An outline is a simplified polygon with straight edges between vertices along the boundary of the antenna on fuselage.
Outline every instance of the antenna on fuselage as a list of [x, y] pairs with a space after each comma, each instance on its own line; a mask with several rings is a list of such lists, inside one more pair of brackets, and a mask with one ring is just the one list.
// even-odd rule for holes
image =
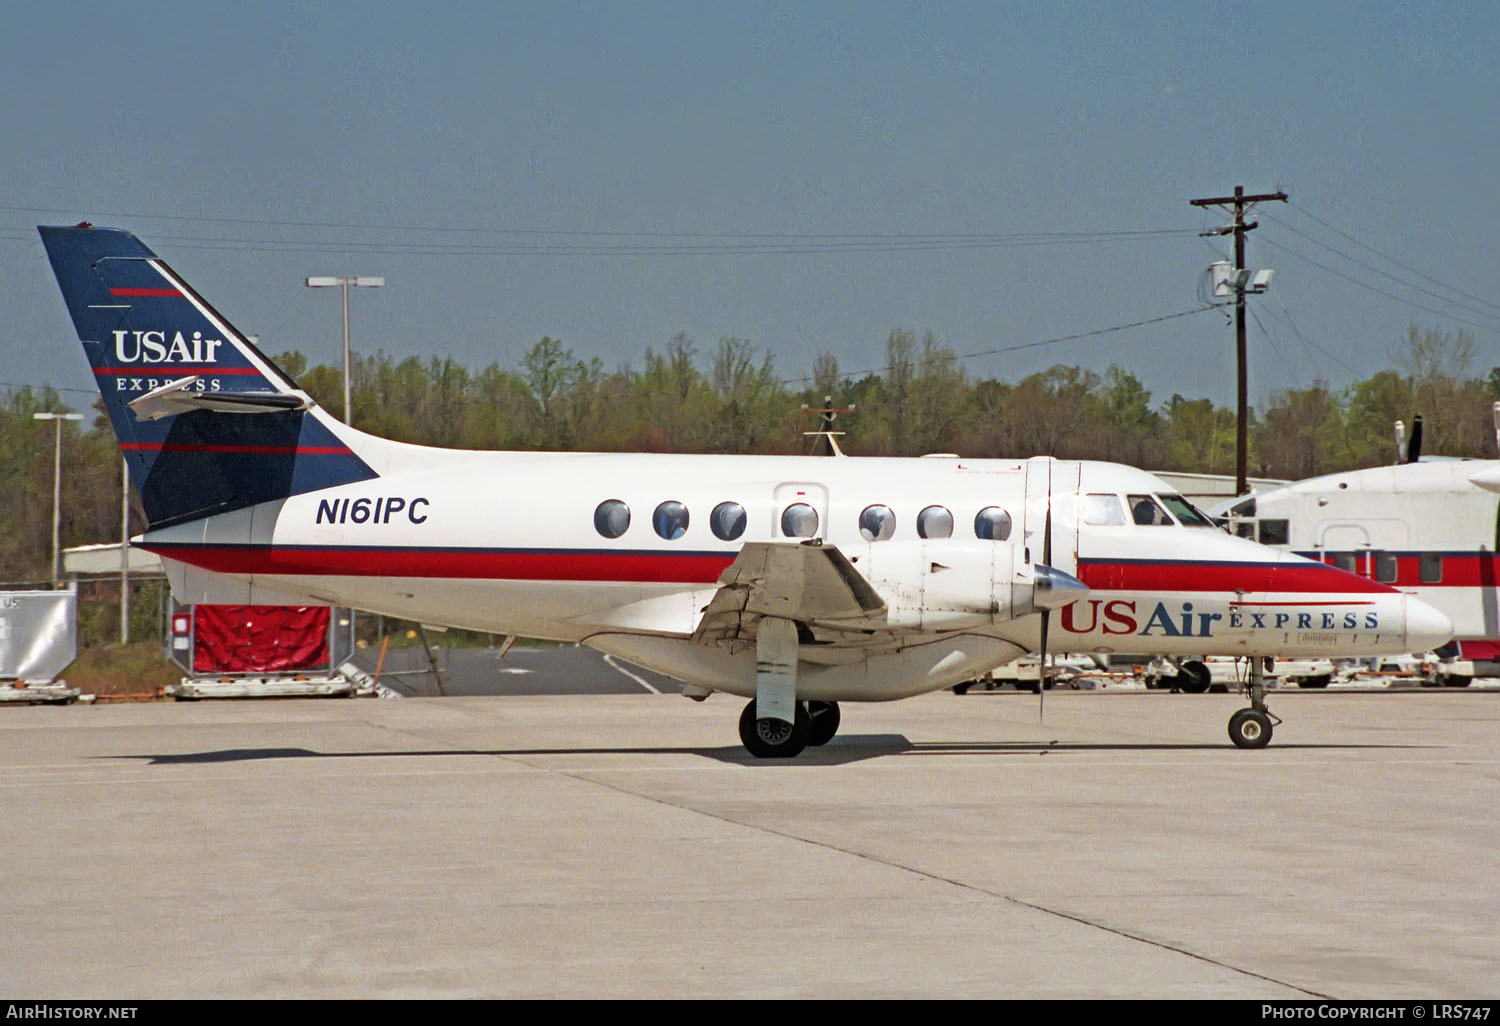
[[812, 410], [808, 404], [801, 405], [802, 413], [813, 412], [820, 414], [821, 420], [818, 430], [805, 432], [804, 435], [815, 438], [809, 455], [818, 456], [842, 457], [845, 455], [839, 446], [837, 440], [845, 432], [833, 431], [833, 424], [838, 413], [855, 413], [855, 405], [845, 408], [832, 408], [832, 395], [825, 395], [823, 408]]

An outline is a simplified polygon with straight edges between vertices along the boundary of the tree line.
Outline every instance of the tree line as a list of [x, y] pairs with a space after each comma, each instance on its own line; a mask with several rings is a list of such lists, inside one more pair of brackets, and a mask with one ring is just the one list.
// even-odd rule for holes
[[[787, 382], [770, 356], [742, 338], [722, 338], [704, 350], [684, 334], [646, 352], [639, 365], [606, 370], [599, 359], [582, 360], [560, 340], [544, 336], [510, 369], [496, 362], [476, 371], [449, 357], [395, 359], [382, 351], [352, 359], [352, 421], [360, 429], [402, 441], [459, 448], [785, 454], [807, 452], [826, 396], [836, 408], [854, 408], [837, 419], [843, 449], [851, 455], [910, 455], [950, 451], [977, 458], [1015, 458], [1035, 455], [1119, 461], [1149, 469], [1232, 474], [1236, 413], [1205, 398], [1170, 397], [1157, 402], [1134, 374], [1114, 365], [1102, 374], [1061, 364], [1012, 382], [969, 376], [955, 350], [934, 335], [894, 329], [886, 340], [881, 371], [846, 375], [830, 353], [816, 355], [808, 378]], [[1500, 366], [1481, 379], [1471, 372], [1477, 348], [1470, 335], [1412, 326], [1386, 368], [1345, 389], [1312, 388], [1275, 390], [1251, 419], [1250, 460], [1253, 474], [1292, 479], [1393, 461], [1393, 421], [1423, 414], [1425, 454], [1496, 456], [1490, 404], [1500, 397]], [[0, 582], [35, 581], [49, 577], [54, 427], [31, 414], [67, 408], [54, 389], [17, 388], [0, 396]], [[119, 537], [121, 460], [97, 399], [91, 423], [63, 425], [62, 545], [111, 541]], [[343, 410], [341, 370], [293, 352], [280, 353], [274, 360], [334, 416]]]

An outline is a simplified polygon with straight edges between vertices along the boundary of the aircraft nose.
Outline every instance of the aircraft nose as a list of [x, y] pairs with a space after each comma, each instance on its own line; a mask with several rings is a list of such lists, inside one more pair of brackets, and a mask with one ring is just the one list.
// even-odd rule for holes
[[1452, 639], [1455, 629], [1448, 616], [1424, 602], [1407, 594], [1405, 598], [1405, 633], [1407, 650], [1411, 652], [1423, 652], [1440, 647]]

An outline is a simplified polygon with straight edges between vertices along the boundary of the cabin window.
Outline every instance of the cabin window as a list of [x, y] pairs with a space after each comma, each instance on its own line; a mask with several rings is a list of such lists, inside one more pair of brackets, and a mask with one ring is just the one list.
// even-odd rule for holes
[[1172, 494], [1161, 494], [1160, 499], [1180, 524], [1195, 527], [1214, 527], [1213, 521], [1205, 514], [1200, 511], [1180, 495]]
[[974, 529], [976, 537], [982, 540], [997, 541], [1007, 541], [1012, 529], [1011, 517], [1003, 508], [993, 506], [984, 508], [975, 516]]
[[1379, 583], [1392, 584], [1398, 580], [1398, 563], [1397, 558], [1394, 554], [1386, 553], [1373, 553], [1375, 580]]
[[1259, 543], [1267, 545], [1285, 545], [1289, 543], [1289, 521], [1285, 519], [1264, 519], [1259, 522]]
[[817, 511], [807, 504], [797, 503], [786, 507], [782, 514], [780, 522], [782, 534], [787, 537], [811, 538], [817, 534], [819, 519]]
[[876, 504], [868, 507], [861, 512], [859, 519], [859, 528], [861, 536], [869, 542], [889, 540], [893, 536], [896, 526], [896, 516], [888, 506]]
[[747, 525], [747, 516], [743, 507], [735, 502], [722, 502], [713, 509], [709, 518], [710, 527], [714, 535], [721, 540], [730, 541], [737, 539], [744, 533]]
[[1150, 495], [1129, 495], [1128, 501], [1134, 523], [1138, 525], [1156, 526], [1163, 525], [1170, 525], [1174, 522]]
[[953, 518], [951, 512], [942, 506], [935, 505], [924, 508], [919, 514], [917, 520], [917, 530], [920, 537], [928, 539], [942, 539], [951, 537], [953, 529]]
[[617, 538], [623, 535], [629, 526], [631, 517], [629, 508], [623, 501], [612, 499], [600, 503], [594, 514], [594, 524], [599, 534], [606, 538]]
[[1126, 524], [1123, 508], [1119, 496], [1111, 494], [1088, 494], [1084, 496], [1083, 519], [1085, 524], [1094, 525], [1122, 525]]
[[681, 502], [669, 500], [660, 504], [653, 513], [652, 522], [655, 532], [664, 540], [676, 540], [686, 533], [689, 522], [688, 510]]
[[1356, 572], [1356, 558], [1354, 553], [1330, 553], [1330, 563], [1337, 568], [1346, 572], [1352, 573]]
[[1441, 553], [1421, 553], [1419, 560], [1420, 583], [1429, 584], [1441, 583], [1443, 567]]

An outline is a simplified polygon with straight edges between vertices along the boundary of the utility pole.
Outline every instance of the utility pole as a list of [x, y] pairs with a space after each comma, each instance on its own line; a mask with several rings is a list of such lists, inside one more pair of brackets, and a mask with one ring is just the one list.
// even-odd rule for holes
[[[1245, 299], [1249, 275], [1245, 267], [1245, 234], [1258, 227], [1258, 222], [1245, 222], [1245, 214], [1249, 205], [1260, 202], [1276, 201], [1285, 202], [1288, 198], [1284, 192], [1250, 195], [1245, 195], [1242, 186], [1236, 186], [1233, 196], [1213, 197], [1189, 200], [1191, 205], [1202, 207], [1217, 206], [1233, 209], [1233, 225], [1203, 233], [1207, 235], [1234, 234], [1234, 265], [1231, 270], [1230, 283], [1235, 292], [1236, 327], [1237, 391], [1236, 484], [1236, 494], [1243, 495], [1249, 492], [1247, 468], [1248, 412], [1247, 359], [1245, 310]], [[1264, 285], [1248, 291], [1264, 291]]]
[[53, 588], [57, 587], [60, 576], [60, 491], [61, 469], [61, 431], [64, 420], [78, 422], [83, 420], [83, 414], [40, 412], [33, 414], [33, 419], [39, 421], [53, 421], [55, 426], [55, 444], [52, 537], [52, 558], [51, 577]]

